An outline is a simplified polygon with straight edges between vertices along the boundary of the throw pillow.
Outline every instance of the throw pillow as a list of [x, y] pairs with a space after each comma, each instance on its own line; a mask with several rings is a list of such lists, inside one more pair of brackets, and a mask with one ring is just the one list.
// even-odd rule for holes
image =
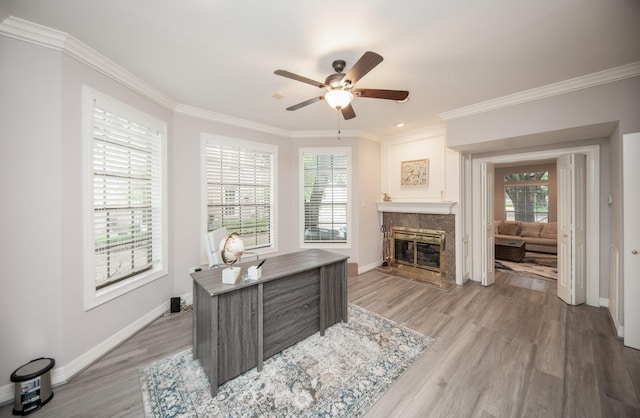
[[521, 231], [520, 236], [525, 237], [533, 237], [537, 238], [540, 236], [540, 232], [542, 228], [542, 224], [538, 223], [526, 223], [522, 222], [520, 226], [521, 226]]
[[515, 236], [519, 235], [519, 222], [512, 222], [506, 221], [501, 223], [499, 227], [499, 234], [504, 235], [508, 235]]
[[502, 223], [502, 221], [494, 221], [494, 234], [499, 234], [499, 228]]
[[540, 233], [540, 238], [553, 239], [557, 239], [557, 223], [553, 222], [553, 223], [544, 224]]

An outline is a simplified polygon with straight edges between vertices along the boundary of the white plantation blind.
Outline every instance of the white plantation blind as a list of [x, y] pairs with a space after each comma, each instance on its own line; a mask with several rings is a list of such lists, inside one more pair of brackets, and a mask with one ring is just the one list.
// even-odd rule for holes
[[273, 212], [274, 152], [206, 141], [206, 164], [207, 230], [211, 231], [221, 227], [226, 227], [228, 231], [240, 234], [247, 250], [273, 246]]
[[93, 110], [92, 143], [93, 231], [94, 254], [92, 263], [95, 276], [95, 288], [100, 289], [149, 270], [162, 261], [161, 166], [162, 134], [142, 124], [104, 109], [95, 102]]
[[304, 242], [346, 243], [348, 227], [349, 161], [349, 155], [345, 152], [326, 151], [303, 151], [303, 168], [304, 184], [303, 188], [304, 202]]

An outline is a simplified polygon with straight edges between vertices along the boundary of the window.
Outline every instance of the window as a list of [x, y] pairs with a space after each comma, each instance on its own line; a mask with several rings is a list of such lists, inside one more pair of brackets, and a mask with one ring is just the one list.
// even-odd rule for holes
[[166, 124], [139, 111], [85, 87], [83, 92], [84, 98], [85, 191], [85, 234], [87, 238], [85, 293], [85, 308], [89, 309], [167, 274], [165, 188], [164, 180]]
[[548, 222], [549, 212], [549, 174], [546, 170], [541, 172], [521, 173], [507, 174], [504, 179], [505, 213], [505, 220], [510, 221], [543, 222]]
[[351, 162], [350, 149], [346, 148], [322, 148], [318, 149], [301, 149], [301, 171], [303, 204], [302, 208], [303, 230], [303, 246], [318, 246], [318, 244], [327, 244], [334, 247], [338, 244], [343, 244], [343, 248], [349, 245], [350, 226], [349, 219], [350, 203], [350, 166]]
[[225, 226], [229, 232], [240, 233], [246, 249], [274, 248], [274, 222], [275, 218], [274, 199], [275, 159], [277, 147], [272, 145], [221, 137], [205, 134], [203, 136], [205, 161], [204, 165], [206, 184], [206, 230], [211, 231]]

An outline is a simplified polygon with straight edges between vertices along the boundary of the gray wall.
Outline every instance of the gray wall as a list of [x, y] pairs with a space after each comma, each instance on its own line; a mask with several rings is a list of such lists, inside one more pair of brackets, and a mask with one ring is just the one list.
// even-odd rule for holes
[[[138, 329], [149, 316], [168, 302], [170, 297], [190, 293], [192, 285], [187, 268], [201, 264], [202, 245], [200, 163], [201, 132], [278, 145], [278, 179], [277, 190], [278, 254], [299, 249], [298, 146], [352, 146], [354, 184], [352, 189], [354, 246], [350, 249], [334, 251], [351, 256], [350, 262], [369, 264], [379, 258], [379, 237], [375, 201], [380, 195], [380, 144], [361, 138], [328, 138], [300, 139], [217, 123], [175, 113], [62, 52], [0, 36], [0, 183], [2, 231], [0, 273], [3, 301], [0, 305], [0, 396], [12, 396], [11, 372], [28, 361], [43, 356], [56, 358], [56, 366], [52, 377], [69, 375], [74, 366], [95, 359], [96, 348]], [[82, 90], [84, 84], [166, 122], [168, 127], [169, 273], [164, 277], [88, 311], [84, 311], [83, 223]]]
[[[547, 148], [554, 148], [554, 131], [558, 148], [567, 146], [567, 140], [579, 140], [576, 144], [584, 144], [585, 140], [601, 138], [601, 126], [613, 126], [601, 151], [601, 215], [600, 220], [601, 244], [600, 291], [601, 297], [610, 298], [610, 304], [617, 306], [617, 312], [612, 312], [613, 318], [622, 318], [622, 307], [623, 284], [618, 276], [611, 278], [618, 286], [609, 280], [609, 247], [622, 248], [622, 226], [621, 149], [620, 143], [622, 134], [640, 132], [640, 77], [634, 77], [529, 102], [448, 121], [447, 128], [448, 146], [470, 152], [484, 152], [494, 144], [500, 144], [505, 153], [516, 153], [535, 144], [536, 137]], [[613, 205], [607, 205], [608, 193], [615, 197]], [[609, 294], [610, 288], [617, 288], [615, 293]], [[580, 132], [580, 137], [574, 136], [575, 132]]]

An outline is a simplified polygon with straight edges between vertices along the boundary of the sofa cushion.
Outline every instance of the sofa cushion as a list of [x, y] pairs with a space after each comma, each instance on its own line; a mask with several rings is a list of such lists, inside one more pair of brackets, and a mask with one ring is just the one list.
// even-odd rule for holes
[[499, 228], [502, 223], [502, 221], [497, 220], [495, 221], [494, 222], [494, 234], [498, 234], [499, 232]]
[[506, 221], [501, 223], [498, 230], [499, 234], [504, 235], [508, 235], [515, 236], [519, 235], [520, 230], [519, 223], [520, 222], [514, 222]]
[[549, 223], [543, 224], [543, 226], [539, 236], [542, 238], [555, 239], [557, 239], [557, 224], [558, 223], [554, 222], [553, 223]]
[[530, 237], [526, 239], [526, 243], [529, 244], [543, 245], [546, 246], [557, 247], [557, 240], [555, 239], [541, 238], [536, 238]]
[[541, 223], [522, 222], [520, 225], [521, 231], [519, 236], [526, 237], [530, 237], [537, 238], [540, 236], [540, 232], [543, 226]]

